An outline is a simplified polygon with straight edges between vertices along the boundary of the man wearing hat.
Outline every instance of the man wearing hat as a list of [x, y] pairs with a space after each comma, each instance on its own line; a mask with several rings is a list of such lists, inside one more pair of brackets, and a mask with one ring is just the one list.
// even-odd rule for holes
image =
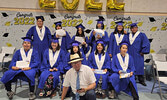
[[[29, 98], [30, 100], [34, 100], [35, 98], [34, 90], [35, 82], [35, 77], [36, 71], [40, 61], [39, 62], [38, 52], [35, 50], [31, 48], [31, 42], [32, 42], [31, 38], [27, 37], [23, 37], [22, 39], [24, 40], [22, 45], [23, 47], [21, 49], [17, 50], [13, 57], [13, 58], [9, 66], [9, 70], [5, 72], [2, 78], [1, 77], [1, 81], [5, 84], [5, 88], [7, 91], [7, 97], [8, 95], [9, 99], [11, 99], [13, 98], [14, 92], [12, 92], [11, 85], [11, 83], [17, 80], [17, 79], [21, 79], [25, 81], [28, 81], [29, 85], [30, 92], [29, 94]], [[21, 60], [22, 61], [22, 65], [24, 64], [28, 66], [22, 67], [18, 64]]]
[[150, 43], [145, 33], [143, 33], [139, 31], [138, 32], [138, 28], [137, 23], [133, 23], [130, 25], [131, 33], [128, 34], [128, 37], [130, 44], [128, 51], [131, 56], [132, 56], [134, 60], [135, 70], [136, 68], [135, 75], [138, 76], [139, 83], [140, 83], [144, 86], [146, 86], [146, 83], [144, 81], [144, 54], [149, 54], [150, 50]]
[[72, 66], [72, 68], [68, 71], [67, 71], [64, 81], [63, 86], [63, 90], [61, 100], [64, 100], [65, 97], [68, 89], [70, 86], [72, 89], [73, 95], [73, 99], [71, 100], [96, 100], [95, 91], [93, 89], [95, 88], [96, 84], [96, 79], [93, 72], [88, 66], [80, 64], [82, 63], [80, 62], [84, 59], [82, 58], [77, 54], [72, 54], [74, 55], [70, 55], [70, 62], [69, 62]]
[[43, 25], [45, 20], [44, 21], [44, 17], [42, 16], [36, 16], [37, 24], [36, 26], [32, 26], [29, 30], [26, 35], [26, 37], [30, 37], [31, 39], [33, 36], [33, 43], [32, 41], [33, 48], [37, 50], [39, 54], [39, 58], [41, 62], [42, 60], [42, 54], [44, 53], [45, 49], [49, 48], [49, 44], [51, 39], [51, 33], [48, 27], [47, 27]]

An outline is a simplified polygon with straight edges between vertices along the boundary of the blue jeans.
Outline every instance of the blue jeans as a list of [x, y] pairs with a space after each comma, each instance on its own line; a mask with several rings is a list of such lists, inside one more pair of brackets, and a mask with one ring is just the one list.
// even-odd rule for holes
[[[85, 94], [84, 96], [80, 96], [80, 100], [96, 100], [96, 98], [95, 91], [93, 90], [88, 90]], [[75, 100], [75, 94], [73, 94], [73, 96], [72, 100]]]

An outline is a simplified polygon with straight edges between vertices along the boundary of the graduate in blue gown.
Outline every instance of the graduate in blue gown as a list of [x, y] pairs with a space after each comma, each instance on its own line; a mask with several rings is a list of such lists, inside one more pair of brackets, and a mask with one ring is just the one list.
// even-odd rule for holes
[[96, 40], [101, 39], [104, 41], [105, 45], [106, 46], [107, 46], [109, 41], [108, 34], [104, 29], [104, 25], [103, 21], [104, 21], [106, 20], [102, 17], [104, 16], [99, 16], [99, 19], [95, 20], [97, 21], [96, 29], [100, 29], [104, 30], [104, 35], [102, 37], [98, 35], [96, 37], [96, 32], [94, 31], [91, 32], [89, 39], [89, 44], [91, 47], [91, 52], [94, 52], [96, 49]]
[[88, 37], [85, 36], [84, 31], [85, 27], [81, 24], [80, 24], [76, 26], [77, 30], [76, 35], [72, 37], [72, 41], [76, 40], [75, 36], [76, 37], [82, 37], [84, 40], [83, 44], [82, 42], [81, 45], [80, 47], [82, 52], [84, 52], [85, 56], [87, 54], [90, 48], [88, 44], [89, 42]]
[[96, 45], [97, 43], [96, 48], [96, 50], [89, 55], [88, 60], [88, 64], [92, 69], [93, 71], [97, 70], [101, 70], [101, 71], [106, 73], [102, 74], [95, 73], [96, 81], [97, 79], [96, 84], [97, 84], [96, 87], [95, 92], [97, 97], [100, 98], [104, 99], [106, 96], [105, 92], [108, 87], [108, 79], [109, 71], [111, 68], [110, 66], [111, 60], [107, 52], [105, 52], [105, 48], [104, 48], [105, 46], [103, 45], [105, 45], [102, 39], [98, 39], [100, 40], [97, 40]]
[[[68, 49], [70, 48], [70, 43], [72, 42], [71, 38], [68, 33], [68, 32], [64, 30], [66, 32], [65, 36], [59, 36], [58, 34], [54, 33], [54, 37], [59, 38], [59, 43], [61, 47], [62, 50], [66, 53], [68, 53]], [[54, 23], [56, 27], [54, 28], [57, 30], [62, 29], [62, 23], [63, 22], [59, 21]]]
[[120, 48], [119, 43], [121, 43], [123, 41], [127, 41], [128, 39], [126, 32], [124, 31], [123, 22], [121, 21], [115, 23], [117, 24], [117, 25], [114, 31], [114, 33], [113, 31], [110, 35], [108, 47], [108, 52], [110, 57], [112, 57], [116, 55], [116, 54], [120, 52], [120, 50], [119, 46]]
[[83, 57], [82, 64], [87, 65], [87, 61], [84, 53], [80, 50], [79, 46], [81, 43], [77, 41], [75, 41], [71, 42], [70, 50], [71, 49], [69, 54], [68, 52], [65, 58], [65, 63], [66, 65], [64, 67], [65, 72], [66, 72], [70, 69], [72, 68], [71, 64], [67, 63], [70, 61], [70, 55], [73, 54], [78, 53], [78, 54], [82, 59]]
[[[5, 88], [7, 91], [7, 97], [8, 95], [9, 99], [11, 99], [13, 98], [14, 92], [12, 92], [11, 85], [11, 83], [16, 81], [18, 79], [25, 80], [23, 81], [28, 81], [29, 83], [29, 90], [30, 88], [29, 99], [31, 100], [35, 98], [34, 89], [35, 83], [35, 79], [36, 71], [40, 62], [39, 59], [38, 52], [34, 49], [31, 48], [31, 42], [32, 42], [31, 38], [27, 37], [23, 37], [22, 39], [24, 40], [22, 45], [23, 47], [15, 52], [15, 53], [11, 62], [9, 66], [9, 70], [5, 72], [2, 78], [1, 77], [1, 81], [5, 84]], [[18, 66], [19, 61], [21, 61], [26, 64], [26, 67], [22, 68], [20, 67], [22, 66]], [[17, 66], [16, 64], [17, 62]]]
[[39, 58], [41, 62], [42, 61], [42, 57], [45, 50], [45, 49], [49, 48], [51, 37], [51, 33], [48, 27], [47, 27], [43, 25], [44, 23], [44, 17], [42, 16], [36, 16], [37, 24], [36, 26], [32, 26], [28, 31], [26, 35], [26, 37], [29, 37], [33, 39], [32, 46], [33, 44], [33, 48], [37, 50], [39, 54]]
[[[117, 93], [121, 92], [119, 91], [123, 91], [125, 92], [133, 97], [133, 100], [139, 100], [139, 98], [136, 84], [135, 79], [135, 74], [134, 76], [135, 71], [134, 62], [132, 56], [131, 56], [127, 53], [128, 47], [128, 43], [126, 42], [122, 42], [120, 45], [120, 53], [119, 53], [113, 57], [112, 64], [111, 68], [112, 68], [113, 73], [109, 78], [109, 82], [112, 83], [108, 86], [110, 86], [109, 90], [112, 86], [116, 92]], [[128, 77], [121, 78], [121, 74], [125, 73], [123, 74], [128, 73], [129, 73]]]
[[150, 43], [145, 33], [143, 33], [139, 31], [138, 32], [138, 28], [137, 23], [132, 23], [130, 29], [131, 29], [131, 33], [128, 34], [128, 38], [130, 43], [129, 50], [128, 49], [129, 54], [133, 57], [134, 61], [135, 68], [136, 70], [135, 75], [138, 76], [139, 83], [140, 83], [145, 86], [146, 86], [146, 83], [144, 81], [144, 54], [148, 54], [150, 51]]
[[59, 42], [57, 38], [53, 38], [51, 41], [51, 45], [50, 48], [46, 49], [43, 55], [43, 60], [42, 65], [40, 69], [42, 73], [41, 74], [39, 79], [39, 83], [38, 88], [40, 88], [40, 91], [39, 96], [50, 96], [52, 97], [56, 95], [56, 91], [55, 90], [59, 82], [59, 78], [60, 72], [62, 72], [64, 65], [64, 61], [63, 61], [65, 57], [65, 55], [64, 51], [60, 49], [60, 47]]

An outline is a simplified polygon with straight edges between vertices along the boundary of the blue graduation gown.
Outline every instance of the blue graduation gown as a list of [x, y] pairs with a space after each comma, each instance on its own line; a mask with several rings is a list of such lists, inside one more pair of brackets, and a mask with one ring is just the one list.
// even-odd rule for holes
[[[85, 41], [87, 44], [87, 48], [86, 46], [82, 46], [81, 51], [84, 52], [85, 56], [89, 51], [90, 49], [89, 45], [89, 41], [87, 37], [85, 37]], [[75, 40], [75, 36], [73, 36], [72, 39], [73, 42]]]
[[[96, 49], [96, 43], [95, 36], [93, 36], [93, 31], [92, 31], [90, 36], [89, 39], [89, 44], [91, 47], [91, 52], [94, 52]], [[108, 34], [105, 30], [105, 34], [102, 38], [103, 42], [104, 40], [105, 46], [107, 46], [109, 41]]]
[[[65, 72], [72, 68], [71, 64], [68, 64], [68, 63], [70, 60], [70, 53], [67, 53], [65, 59], [65, 63], [64, 68]], [[81, 53], [83, 60], [81, 61], [83, 65], [87, 65], [87, 62], [86, 57], [82, 51]]]
[[[102, 89], [104, 90], [108, 88], [108, 79], [109, 71], [105, 74], [100, 75], [102, 74], [95, 74], [96, 79], [96, 83], [97, 85], [100, 78], [101, 75], [102, 77]], [[93, 51], [89, 56], [88, 59], [88, 63], [89, 67], [94, 69], [98, 69], [98, 67], [96, 63], [95, 54]], [[111, 60], [108, 54], [109, 53], [105, 53], [105, 57], [104, 62], [102, 68], [102, 70], [106, 69], [110, 70], [112, 68], [110, 66]]]
[[[9, 66], [9, 70], [5, 72], [2, 78], [1, 79], [1, 80], [4, 84], [10, 81], [11, 80], [16, 81], [16, 79], [14, 77], [18, 74], [22, 72], [31, 80], [31, 86], [34, 86], [35, 84], [35, 77], [37, 69], [40, 63], [38, 53], [34, 48], [33, 50], [31, 58], [30, 65], [29, 67], [31, 67], [31, 69], [26, 71], [20, 70], [14, 70], [13, 71], [12, 66], [16, 66], [16, 62], [19, 61], [23, 60], [22, 59], [20, 51], [20, 49], [16, 51]], [[24, 77], [18, 77], [21, 79], [25, 81], [29, 81]]]
[[34, 26], [30, 28], [26, 35], [26, 37], [28, 37], [32, 38], [33, 36], [33, 39], [32, 44], [33, 48], [37, 50], [39, 54], [39, 58], [41, 62], [42, 61], [42, 57], [45, 50], [45, 49], [49, 48], [50, 44], [51, 37], [51, 33], [48, 27], [45, 26], [45, 32], [43, 40], [41, 41], [38, 35], [36, 28], [36, 26]]
[[[144, 75], [144, 56], [141, 56], [140, 53], [148, 54], [150, 51], [150, 43], [146, 35], [145, 34], [140, 32], [140, 33], [136, 38], [133, 43], [133, 44], [128, 47], [128, 53], [133, 57], [134, 61], [135, 68], [136, 70], [135, 75]], [[128, 40], [129, 38], [129, 33], [128, 35]]]
[[[130, 81], [131, 81], [136, 91], [136, 93], [138, 93], [136, 84], [134, 75], [128, 78], [126, 78], [120, 79], [119, 71], [123, 69], [122, 68], [119, 62], [117, 55], [115, 55], [112, 60], [112, 64], [111, 68], [113, 72], [114, 73], [110, 76], [109, 77], [109, 81], [112, 85], [117, 93], [120, 93], [118, 92], [123, 91], [128, 94], [132, 96], [130, 89], [129, 87], [128, 89], [128, 85]], [[129, 62], [127, 70], [127, 73], [134, 72], [135, 70], [133, 59], [129, 54]]]
[[[110, 36], [109, 41], [108, 50], [107, 50], [109, 54], [112, 54], [112, 57], [116, 55], [118, 53], [120, 53], [120, 46], [118, 45], [117, 44], [115, 36], [113, 32], [112, 32]], [[124, 34], [124, 36], [122, 40], [123, 41], [128, 41], [128, 38], [126, 34]]]
[[[66, 36], [63, 36], [62, 39], [61, 44], [61, 48], [65, 53], [66, 55], [68, 52], [69, 47], [70, 49], [70, 43], [72, 42], [71, 38], [66, 30]], [[54, 37], [56, 37], [56, 33], [54, 33]]]
[[54, 88], [58, 85], [59, 81], [59, 77], [61, 71], [62, 72], [64, 64], [64, 61], [63, 61], [65, 54], [63, 50], [60, 50], [57, 60], [53, 66], [52, 68], [56, 68], [59, 70], [57, 71], [50, 72], [49, 69], [51, 69], [51, 66], [49, 60], [49, 49], [46, 49], [43, 56], [43, 61], [40, 69], [42, 73], [41, 74], [39, 78], [40, 81], [39, 82], [38, 88], [43, 89], [45, 84], [45, 82], [49, 75], [52, 74], [54, 78], [53, 81], [53, 88]]

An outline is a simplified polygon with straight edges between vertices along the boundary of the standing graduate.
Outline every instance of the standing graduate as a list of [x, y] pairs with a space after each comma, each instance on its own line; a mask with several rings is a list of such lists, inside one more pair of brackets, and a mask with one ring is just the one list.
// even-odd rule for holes
[[107, 46], [109, 41], [108, 34], [105, 30], [104, 29], [104, 25], [103, 21], [104, 21], [106, 20], [102, 17], [104, 16], [97, 16], [100, 18], [95, 21], [97, 21], [96, 28], [97, 29], [99, 29], [104, 30], [104, 35], [102, 37], [98, 35], [96, 37], [96, 32], [94, 31], [92, 31], [90, 36], [89, 39], [89, 44], [91, 47], [91, 52], [94, 52], [96, 49], [96, 40], [101, 39], [101, 37], [104, 42], [106, 47]]
[[96, 50], [89, 55], [88, 60], [88, 64], [94, 72], [96, 70], [100, 70], [106, 73], [103, 74], [99, 74], [95, 73], [96, 81], [96, 87], [95, 92], [97, 97], [100, 98], [104, 99], [106, 97], [105, 92], [105, 91], [108, 87], [108, 79], [109, 71], [111, 68], [110, 66], [111, 60], [107, 52], [105, 52], [105, 45], [102, 39], [98, 39], [100, 40], [97, 40], [96, 45]]
[[139, 83], [140, 83], [144, 86], [146, 86], [146, 83], [144, 81], [144, 54], [148, 54], [150, 51], [150, 43], [146, 35], [144, 35], [146, 34], [139, 31], [138, 32], [138, 28], [137, 23], [132, 23], [130, 29], [131, 29], [131, 33], [128, 34], [128, 36], [130, 44], [128, 51], [131, 56], [133, 57], [134, 61], [135, 68], [136, 70], [135, 75], [138, 76]]
[[[71, 38], [68, 33], [68, 32], [64, 30], [66, 34], [63, 36], [59, 36], [58, 34], [54, 33], [54, 36], [57, 38], [59, 38], [59, 43], [61, 47], [62, 50], [66, 53], [68, 53], [68, 49], [72, 40], [71, 39]], [[54, 23], [56, 27], [54, 28], [57, 30], [62, 29], [62, 23], [63, 22], [59, 21]]]
[[39, 55], [40, 62], [41, 60], [42, 62], [42, 57], [45, 50], [45, 49], [49, 48], [51, 36], [51, 33], [48, 27], [44, 26], [44, 21], [45, 21], [43, 16], [36, 16], [37, 24], [36, 26], [32, 26], [27, 33], [26, 36], [27, 37], [33, 38], [32, 44], [34, 49], [36, 49], [38, 51]]
[[40, 69], [42, 73], [41, 74], [40, 78], [39, 79], [39, 83], [38, 88], [40, 88], [41, 89], [39, 95], [39, 96], [43, 97], [41, 96], [50, 96], [52, 97], [56, 95], [56, 91], [55, 91], [57, 84], [58, 86], [59, 81], [59, 77], [60, 73], [62, 70], [64, 66], [63, 66], [64, 64], [63, 59], [65, 58], [65, 54], [63, 50], [60, 49], [60, 47], [58, 39], [54, 38], [51, 40], [51, 44], [50, 48], [46, 49], [43, 55], [43, 60], [42, 65]]
[[65, 72], [72, 68], [71, 64], [67, 63], [70, 61], [70, 55], [72, 54], [76, 54], [77, 53], [82, 59], [83, 57], [82, 63], [83, 65], [87, 65], [87, 61], [84, 53], [80, 50], [79, 46], [81, 43], [77, 41], [73, 41], [71, 44], [70, 50], [71, 49], [69, 54], [68, 52], [65, 58], [65, 63], [66, 65], [64, 67]]
[[120, 48], [119, 44], [123, 41], [127, 41], [128, 39], [128, 38], [125, 31], [124, 32], [123, 22], [121, 21], [115, 23], [117, 24], [117, 25], [114, 31], [114, 33], [113, 31], [110, 35], [108, 49], [109, 56], [112, 57], [116, 55], [118, 53], [120, 53], [120, 49], [119, 46]]
[[[11, 62], [9, 66], [9, 70], [5, 72], [2, 78], [1, 77], [1, 81], [5, 84], [5, 88], [7, 91], [7, 97], [8, 95], [9, 99], [11, 99], [13, 98], [14, 92], [13, 92], [11, 87], [11, 83], [17, 81], [17, 79], [22, 79], [20, 80], [28, 81], [29, 85], [29, 89], [30, 91], [29, 96], [29, 100], [34, 100], [35, 98], [34, 90], [35, 84], [35, 77], [37, 69], [39, 65], [39, 59], [38, 52], [34, 49], [31, 48], [32, 45], [31, 44], [32, 40], [30, 39], [32, 38], [26, 37], [21, 38], [24, 40], [22, 44], [22, 48], [16, 51]], [[23, 62], [28, 66], [30, 67], [19, 68], [22, 67], [15, 64], [19, 62], [17, 61], [21, 61]]]
[[[132, 57], [127, 53], [128, 49], [128, 43], [126, 42], [121, 42], [120, 47], [120, 53], [119, 53], [113, 57], [112, 64], [111, 68], [112, 68], [113, 73], [109, 78], [110, 85], [108, 86], [110, 86], [109, 90], [112, 89], [114, 89], [118, 94], [121, 91], [123, 91], [132, 96], [133, 96], [133, 100], [139, 100], [139, 98], [136, 84], [135, 79], [134, 72], [135, 74], [135, 69], [134, 64], [133, 57]], [[121, 75], [126, 73], [129, 73], [128, 77], [124, 77], [123, 79], [123, 75]]]
[[81, 24], [80, 24], [76, 26], [77, 30], [76, 35], [72, 37], [72, 41], [76, 40], [75, 36], [76, 37], [82, 37], [84, 40], [83, 44], [82, 42], [81, 45], [80, 47], [82, 52], [86, 55], [88, 52], [90, 48], [88, 44], [89, 40], [88, 42], [88, 37], [85, 36], [84, 31], [85, 27]]

